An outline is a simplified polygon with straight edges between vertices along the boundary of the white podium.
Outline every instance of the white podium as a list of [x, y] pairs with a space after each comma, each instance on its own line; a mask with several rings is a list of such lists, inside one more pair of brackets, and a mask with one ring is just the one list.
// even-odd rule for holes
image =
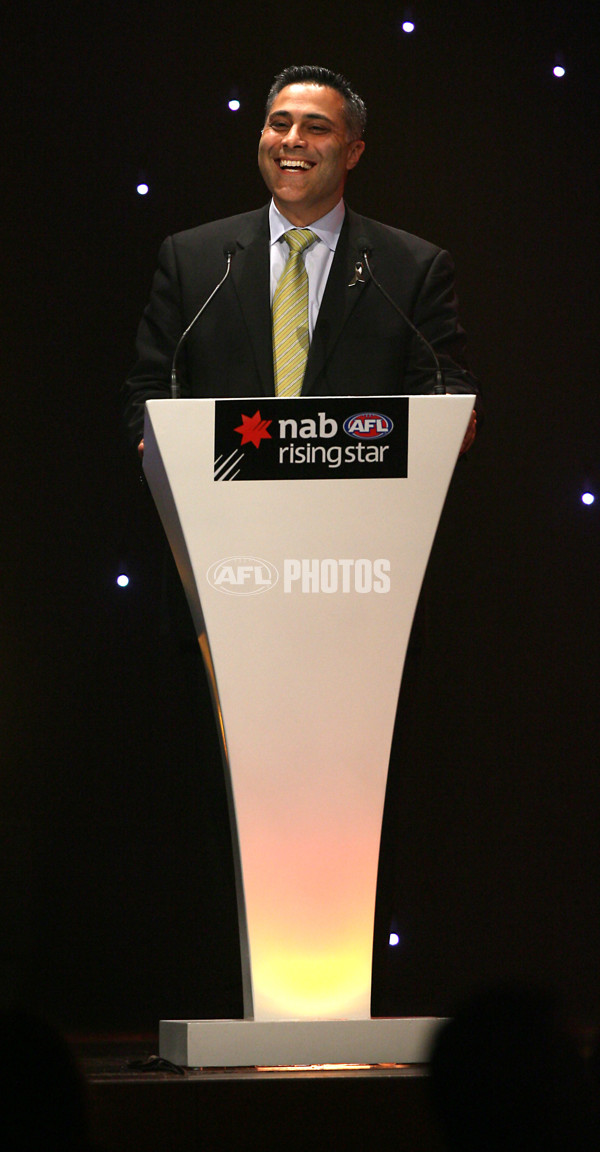
[[373, 929], [380, 836], [391, 742], [404, 660], [418, 595], [445, 497], [473, 405], [471, 396], [152, 401], [147, 404], [144, 469], [182, 578], [212, 686], [230, 800], [236, 870], [244, 988], [244, 1021], [161, 1021], [160, 1055], [183, 1065], [212, 1066], [419, 1062], [425, 1059], [436, 1019], [384, 1020], [370, 1018]]

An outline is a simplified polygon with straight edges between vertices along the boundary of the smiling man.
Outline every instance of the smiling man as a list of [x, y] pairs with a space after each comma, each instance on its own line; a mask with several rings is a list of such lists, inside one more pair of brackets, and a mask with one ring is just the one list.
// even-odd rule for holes
[[[177, 360], [182, 396], [229, 397], [411, 394], [433, 392], [436, 364], [427, 342], [435, 351], [449, 392], [477, 393], [477, 386], [464, 361], [465, 335], [458, 321], [453, 266], [448, 253], [408, 233], [359, 216], [346, 205], [343, 196], [347, 178], [364, 153], [365, 105], [343, 77], [319, 66], [288, 67], [276, 77], [269, 93], [258, 153], [259, 168], [273, 199], [264, 208], [207, 224], [169, 238], [162, 247], [151, 297], [138, 331], [138, 361], [125, 385], [125, 413], [131, 439], [141, 451], [145, 400], [170, 396], [171, 363], [178, 341], [225, 272], [227, 255], [231, 260], [231, 274], [187, 335]], [[373, 273], [425, 339], [420, 339], [374, 284], [364, 267], [355, 275], [366, 243]], [[462, 448], [469, 447], [475, 435], [475, 415]]]

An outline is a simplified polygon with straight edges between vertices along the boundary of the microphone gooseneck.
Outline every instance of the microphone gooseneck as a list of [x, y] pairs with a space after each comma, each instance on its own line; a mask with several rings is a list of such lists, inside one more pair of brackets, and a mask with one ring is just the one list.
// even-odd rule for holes
[[170, 381], [170, 393], [171, 399], [179, 399], [182, 394], [177, 376], [177, 359], [182, 346], [198, 320], [228, 277], [231, 269], [232, 260], [236, 250], [236, 244], [228, 241], [223, 248], [223, 253], [227, 261], [226, 271], [223, 276], [182, 334], [175, 348], [172, 361]]
[[444, 379], [444, 373], [437, 355], [433, 347], [423, 334], [394, 300], [376, 277], [371, 266], [369, 259], [372, 248], [366, 236], [359, 236], [357, 244], [361, 259], [355, 266], [355, 274], [353, 280], [349, 286], [353, 286], [358, 282], [364, 282], [363, 275], [363, 269], [360, 265], [362, 261], [376, 287], [392, 307], [401, 317], [407, 325], [416, 335], [431, 355], [435, 364], [435, 383], [433, 389], [434, 394], [446, 394], [446, 389]]

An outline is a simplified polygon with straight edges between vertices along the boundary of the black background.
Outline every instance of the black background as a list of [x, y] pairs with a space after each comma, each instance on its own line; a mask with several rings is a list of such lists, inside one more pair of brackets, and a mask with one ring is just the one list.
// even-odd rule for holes
[[[288, 62], [317, 62], [346, 72], [368, 103], [367, 149], [346, 196], [356, 210], [426, 237], [453, 252], [473, 368], [485, 383], [487, 423], [469, 460], [458, 469], [430, 565], [427, 632], [404, 765], [395, 775], [376, 946], [376, 1008], [401, 1013], [447, 1011], [457, 994], [499, 976], [551, 982], [586, 1019], [599, 1019], [598, 814], [598, 515], [580, 503], [581, 490], [598, 483], [598, 33], [585, 3], [416, 3], [414, 37], [396, 32], [402, 6], [378, 0], [362, 6], [334, 0], [325, 6], [185, 3], [59, 3], [4, 12], [0, 331], [2, 508], [1, 815], [4, 856], [0, 974], [3, 1001], [43, 1009], [69, 1030], [153, 1028], [161, 1015], [196, 1015], [214, 975], [201, 946], [204, 852], [197, 798], [198, 767], [216, 759], [212, 739], [192, 719], [177, 645], [160, 630], [161, 533], [119, 429], [118, 386], [131, 361], [133, 339], [163, 235], [266, 202], [255, 160], [265, 92], [274, 73]], [[551, 70], [557, 48], [565, 53], [567, 77], [555, 81]], [[403, 940], [392, 954], [385, 943], [392, 918]], [[235, 116], [226, 107], [234, 84], [243, 105]], [[125, 592], [114, 581], [123, 566], [132, 579]], [[152, 190], [144, 200], [134, 190], [142, 174]], [[215, 874], [210, 887], [218, 908], [221, 878]]]

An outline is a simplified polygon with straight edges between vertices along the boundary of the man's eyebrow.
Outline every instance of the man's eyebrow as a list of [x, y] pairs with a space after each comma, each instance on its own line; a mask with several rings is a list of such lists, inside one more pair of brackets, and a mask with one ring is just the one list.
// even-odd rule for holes
[[[329, 125], [333, 125], [333, 121], [325, 115], [317, 112], [307, 112], [302, 114], [301, 119], [306, 120], [310, 119], [322, 121]], [[282, 116], [292, 119], [292, 113], [284, 109], [280, 109], [272, 112], [269, 115], [269, 120]]]
[[333, 121], [328, 117], [326, 115], [315, 112], [308, 112], [305, 116], [306, 119], [316, 119], [321, 120], [328, 124], [333, 124]]

